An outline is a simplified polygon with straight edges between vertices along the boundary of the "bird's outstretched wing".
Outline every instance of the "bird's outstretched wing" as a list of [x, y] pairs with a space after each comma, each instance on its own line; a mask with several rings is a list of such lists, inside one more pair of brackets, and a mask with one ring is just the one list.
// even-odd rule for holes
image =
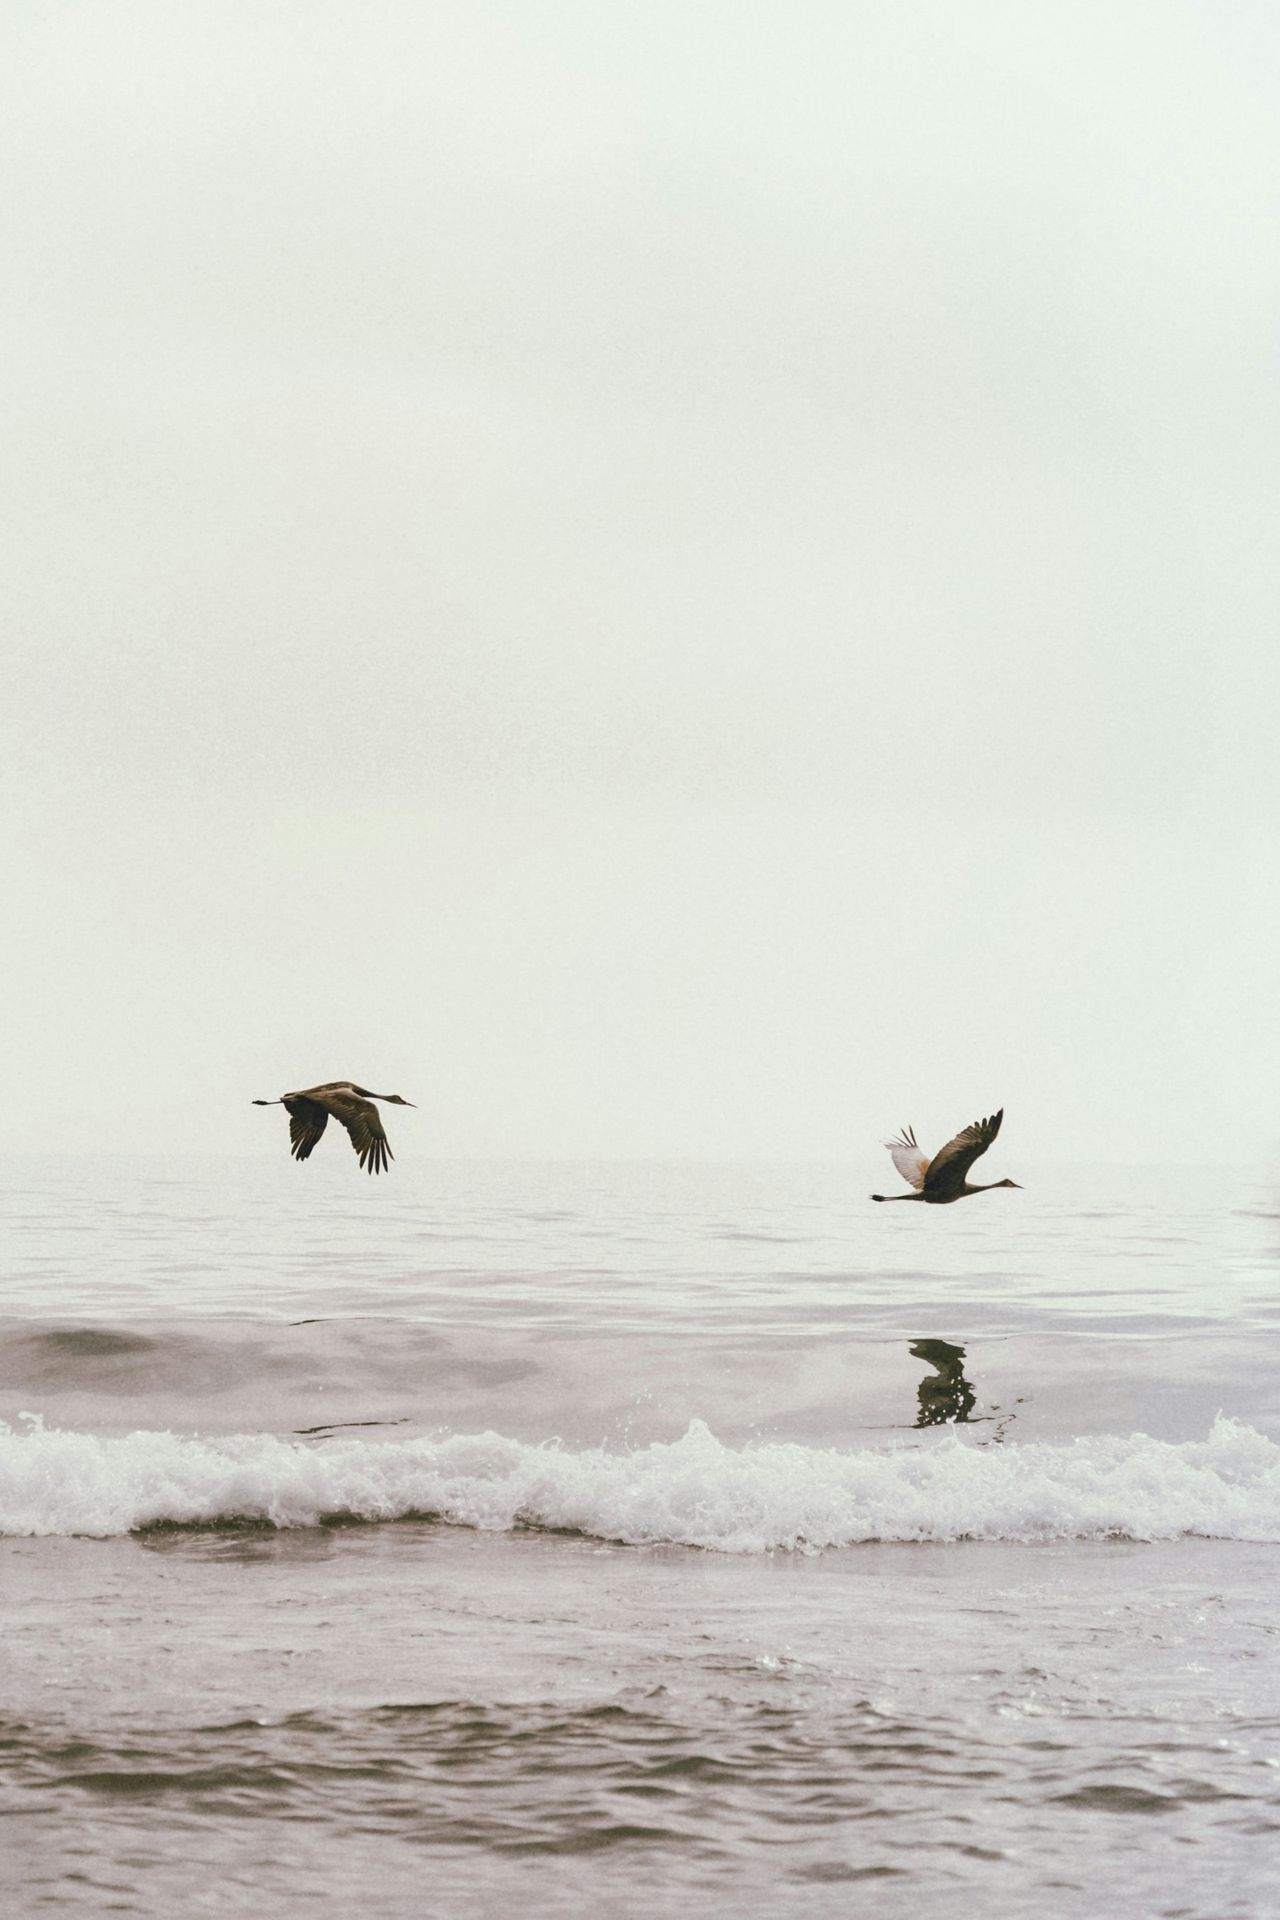
[[919, 1147], [912, 1128], [908, 1125], [899, 1136], [886, 1144], [898, 1172], [917, 1192], [923, 1188], [930, 1163]]
[[926, 1191], [947, 1191], [962, 1187], [970, 1167], [989, 1147], [999, 1132], [1003, 1116], [1002, 1108], [992, 1116], [975, 1122], [960, 1132], [941, 1149], [929, 1164], [924, 1184]]
[[358, 1155], [361, 1167], [372, 1174], [384, 1171], [390, 1159], [394, 1157], [391, 1153], [377, 1108], [371, 1102], [357, 1097], [331, 1097], [331, 1109], [347, 1131]]
[[324, 1133], [329, 1115], [324, 1106], [300, 1095], [283, 1099], [290, 1118], [291, 1152], [300, 1161], [308, 1157]]

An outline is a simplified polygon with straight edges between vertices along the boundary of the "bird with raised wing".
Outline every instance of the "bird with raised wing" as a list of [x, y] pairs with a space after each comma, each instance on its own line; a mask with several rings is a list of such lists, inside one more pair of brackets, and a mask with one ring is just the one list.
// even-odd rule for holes
[[888, 1196], [872, 1194], [874, 1201], [916, 1200], [934, 1204], [946, 1204], [967, 1196], [998, 1187], [1018, 1188], [1019, 1184], [1008, 1178], [989, 1183], [971, 1184], [966, 1178], [969, 1168], [989, 1147], [999, 1132], [1003, 1117], [1003, 1108], [990, 1117], [977, 1121], [957, 1134], [931, 1160], [922, 1152], [910, 1126], [886, 1145], [898, 1171], [915, 1191]]
[[372, 1103], [377, 1100], [408, 1106], [415, 1105], [398, 1095], [379, 1095], [351, 1082], [328, 1083], [282, 1096], [277, 1101], [255, 1100], [258, 1105], [284, 1104], [290, 1116], [291, 1153], [300, 1161], [307, 1158], [321, 1138], [331, 1114], [347, 1130], [362, 1167], [372, 1174], [384, 1171], [392, 1155], [377, 1108]]

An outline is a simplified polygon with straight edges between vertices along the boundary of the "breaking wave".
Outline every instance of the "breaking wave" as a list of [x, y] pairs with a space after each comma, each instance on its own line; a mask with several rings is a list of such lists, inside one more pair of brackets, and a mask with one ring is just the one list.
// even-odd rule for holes
[[52, 1428], [27, 1415], [18, 1428], [0, 1425], [0, 1534], [116, 1536], [147, 1527], [253, 1523], [290, 1529], [349, 1519], [370, 1522], [423, 1517], [488, 1531], [535, 1528], [573, 1532], [629, 1544], [669, 1543], [739, 1554], [833, 1548], [874, 1541], [1038, 1540], [1114, 1536], [1153, 1541], [1187, 1534], [1280, 1543], [1280, 1447], [1248, 1426], [1219, 1416], [1205, 1441], [1170, 1443], [1141, 1434], [1084, 1438], [1065, 1444], [977, 1445], [950, 1433], [932, 1445], [846, 1451], [764, 1442], [729, 1448], [697, 1419], [680, 1439], [623, 1453], [528, 1444], [491, 1432], [397, 1441], [331, 1440], [317, 1444], [262, 1434], [206, 1439], [147, 1430], [110, 1438]]

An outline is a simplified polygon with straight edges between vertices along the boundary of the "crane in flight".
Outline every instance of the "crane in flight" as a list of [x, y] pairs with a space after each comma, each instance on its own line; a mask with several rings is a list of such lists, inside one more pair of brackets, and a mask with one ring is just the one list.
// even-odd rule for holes
[[995, 1182], [975, 1184], [966, 1179], [969, 1168], [987, 1150], [999, 1132], [1003, 1116], [1003, 1108], [992, 1116], [975, 1122], [956, 1135], [931, 1160], [922, 1152], [909, 1125], [895, 1140], [885, 1143], [898, 1171], [915, 1191], [888, 1196], [872, 1194], [874, 1201], [916, 1200], [934, 1204], [946, 1204], [967, 1196], [997, 1187], [1017, 1188], [1020, 1184], [1006, 1178]]
[[372, 1103], [377, 1100], [408, 1106], [415, 1105], [396, 1094], [381, 1095], [349, 1082], [336, 1082], [282, 1096], [276, 1101], [254, 1100], [257, 1105], [283, 1104], [290, 1115], [291, 1152], [299, 1161], [307, 1159], [321, 1138], [331, 1115], [347, 1130], [361, 1166], [371, 1174], [383, 1172], [392, 1156], [377, 1108]]

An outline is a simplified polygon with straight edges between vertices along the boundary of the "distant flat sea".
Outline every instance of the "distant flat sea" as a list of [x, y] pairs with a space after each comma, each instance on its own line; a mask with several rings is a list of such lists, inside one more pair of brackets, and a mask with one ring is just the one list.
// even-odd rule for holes
[[5, 1912], [296, 1917], [666, 1915], [1151, 1917], [1272, 1920], [1280, 1901], [1280, 1187], [1237, 1170], [1020, 1167], [1011, 1145], [996, 1168], [1027, 1183], [945, 1209], [869, 1204], [893, 1171], [822, 1167], [397, 1163], [372, 1181], [338, 1140], [298, 1166], [280, 1151], [264, 1161], [111, 1158], [6, 1163], [0, 1289], [0, 1904]]

